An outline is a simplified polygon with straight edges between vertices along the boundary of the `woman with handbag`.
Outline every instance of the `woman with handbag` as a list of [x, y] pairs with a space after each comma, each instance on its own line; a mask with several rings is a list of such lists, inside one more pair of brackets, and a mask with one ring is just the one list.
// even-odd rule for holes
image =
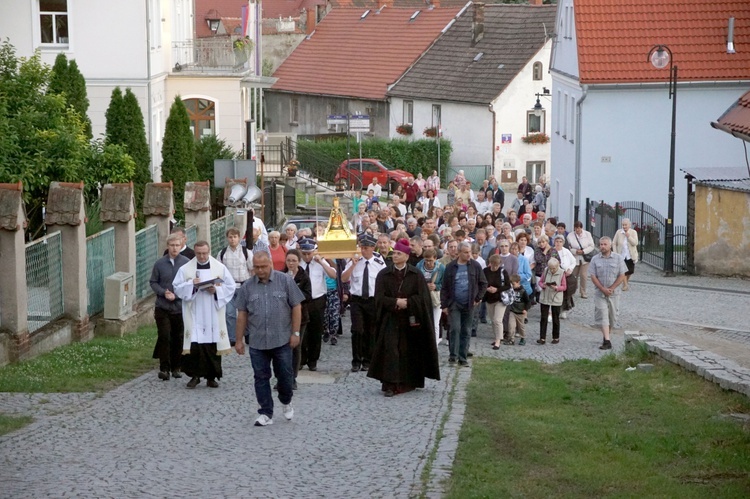
[[629, 278], [634, 272], [635, 265], [638, 261], [638, 232], [632, 228], [631, 221], [627, 218], [623, 218], [621, 222], [621, 228], [616, 233], [612, 241], [612, 251], [624, 257], [627, 270], [622, 288], [623, 291], [628, 291], [629, 287]]
[[[492, 254], [489, 259], [489, 266], [483, 269], [488, 285], [483, 301], [487, 304], [487, 314], [490, 318], [495, 339], [492, 344], [493, 350], [499, 350], [501, 341], [508, 346], [514, 344], [513, 338], [503, 341], [504, 332], [503, 323], [503, 319], [507, 305], [512, 304], [513, 300], [508, 294], [511, 288], [510, 277], [502, 264], [502, 257], [498, 254]], [[506, 300], [502, 300], [505, 296]]]
[[559, 344], [560, 330], [560, 312], [562, 307], [564, 294], [566, 287], [565, 273], [560, 266], [559, 261], [555, 258], [550, 258], [544, 271], [538, 283], [540, 290], [540, 295], [539, 299], [541, 316], [540, 327], [540, 338], [536, 344], [544, 345], [546, 342], [546, 337], [548, 322], [548, 316], [551, 312], [552, 323], [553, 327], [552, 332], [552, 344]]
[[440, 334], [440, 319], [442, 314], [442, 310], [440, 304], [440, 293], [445, 266], [437, 260], [437, 253], [435, 249], [430, 248], [423, 251], [423, 258], [416, 266], [425, 278], [430, 295], [431, 300], [436, 343], [439, 345], [441, 341]]
[[574, 231], [568, 234], [567, 239], [568, 244], [577, 261], [577, 265], [572, 274], [577, 280], [581, 299], [588, 299], [586, 289], [588, 277], [588, 266], [590, 261], [597, 252], [591, 233], [584, 230], [582, 222], [576, 221], [574, 224]]

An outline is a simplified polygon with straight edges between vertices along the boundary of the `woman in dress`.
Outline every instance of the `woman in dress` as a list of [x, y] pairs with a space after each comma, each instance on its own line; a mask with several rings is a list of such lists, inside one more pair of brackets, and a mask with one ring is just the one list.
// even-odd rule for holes
[[420, 192], [426, 189], [426, 182], [423, 177], [422, 173], [418, 173], [415, 182], [419, 188]]
[[574, 231], [568, 234], [567, 241], [570, 248], [576, 259], [577, 265], [574, 270], [572, 275], [576, 278], [581, 299], [587, 299], [586, 287], [588, 278], [588, 270], [589, 262], [584, 257], [584, 255], [591, 255], [596, 249], [591, 233], [584, 230], [582, 222], [576, 221], [574, 224]]
[[280, 244], [280, 233], [277, 231], [273, 231], [268, 234], [269, 247], [268, 248], [271, 255], [274, 270], [283, 271], [286, 265], [286, 257], [287, 249], [285, 245]]
[[612, 242], [612, 251], [623, 256], [627, 267], [627, 271], [625, 275], [625, 280], [622, 286], [622, 290], [626, 292], [629, 288], [629, 278], [634, 272], [635, 263], [638, 261], [638, 233], [632, 227], [629, 218], [624, 218], [621, 223], [622, 228], [616, 232]]
[[540, 333], [540, 339], [536, 342], [543, 346], [546, 342], [546, 335], [550, 315], [553, 328], [552, 331], [552, 344], [559, 344], [560, 332], [560, 311], [562, 307], [564, 292], [566, 288], [565, 273], [560, 267], [559, 261], [555, 258], [550, 258], [544, 271], [539, 281], [539, 286], [541, 290], [539, 301], [541, 310]]
[[574, 255], [568, 249], [564, 247], [565, 241], [565, 236], [558, 234], [553, 237], [553, 248], [551, 252], [552, 257], [556, 258], [560, 262], [560, 266], [565, 274], [566, 282], [566, 288], [563, 300], [561, 318], [567, 319], [567, 312], [575, 307], [573, 297], [577, 288], [577, 282], [574, 276], [572, 275], [577, 263]]

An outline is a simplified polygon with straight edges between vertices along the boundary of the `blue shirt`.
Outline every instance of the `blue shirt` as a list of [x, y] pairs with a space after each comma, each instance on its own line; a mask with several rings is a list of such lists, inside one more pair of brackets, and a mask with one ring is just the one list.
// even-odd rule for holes
[[468, 264], [461, 265], [459, 263], [458, 266], [455, 278], [454, 293], [454, 298], [456, 302], [464, 306], [468, 305], [470, 300], [469, 293]]

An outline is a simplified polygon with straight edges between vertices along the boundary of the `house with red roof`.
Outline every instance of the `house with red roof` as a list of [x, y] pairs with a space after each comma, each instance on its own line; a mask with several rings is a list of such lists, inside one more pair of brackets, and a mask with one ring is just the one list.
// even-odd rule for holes
[[342, 131], [339, 124], [330, 129], [327, 123], [327, 115], [362, 114], [370, 117], [370, 134], [387, 138], [391, 128], [387, 90], [419, 57], [438, 37], [459, 12], [459, 8], [409, 9], [382, 7], [376, 10], [343, 8], [331, 10], [316, 27], [272, 75], [278, 80], [265, 94], [266, 104], [266, 128], [269, 133], [309, 135]]
[[[548, 211], [570, 225], [575, 219], [585, 219], [584, 207], [587, 198], [613, 203], [619, 201], [642, 201], [666, 215], [668, 203], [672, 106], [669, 89], [670, 65], [676, 68], [676, 121], [675, 170], [688, 170], [698, 167], [729, 167], [744, 163], [744, 151], [731, 136], [711, 127], [715, 117], [750, 89], [750, 3], [746, 0], [559, 0], [550, 68], [552, 75], [552, 118], [551, 137], [553, 170]], [[685, 225], [687, 217], [687, 184], [678, 177], [675, 182], [675, 225]], [[657, 46], [666, 46], [671, 53], [671, 59], [659, 70], [649, 60]]]
[[414, 132], [406, 138], [420, 139], [434, 127], [439, 127], [443, 136], [451, 141], [452, 151], [449, 179], [461, 168], [470, 180], [479, 183], [493, 174], [507, 188], [515, 189], [525, 175], [533, 183], [548, 172], [550, 157], [550, 143], [525, 143], [524, 139], [548, 132], [551, 122], [549, 91], [551, 84], [548, 68], [556, 8], [552, 5], [543, 5], [541, 0], [532, 0], [531, 4], [488, 4], [473, 2], [460, 12], [456, 19], [416, 63], [412, 65], [387, 92], [391, 100], [390, 137], [401, 138], [406, 125], [410, 125]]

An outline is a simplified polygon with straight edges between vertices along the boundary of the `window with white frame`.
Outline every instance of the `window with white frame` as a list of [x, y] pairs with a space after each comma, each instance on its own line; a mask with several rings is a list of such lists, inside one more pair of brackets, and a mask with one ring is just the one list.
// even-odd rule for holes
[[413, 101], [409, 100], [405, 100], [403, 103], [403, 118], [402, 124], [413, 124]]
[[568, 134], [569, 112], [569, 104], [568, 95], [566, 92], [563, 101], [563, 121], [562, 138], [567, 139]]
[[432, 127], [439, 128], [441, 128], [441, 105], [432, 104]]
[[562, 93], [559, 89], [557, 92], [557, 98], [555, 102], [557, 103], [555, 116], [555, 134], [560, 135], [561, 110], [560, 105]]
[[543, 64], [540, 62], [535, 62], [533, 65], [533, 79], [534, 81], [538, 81], [542, 80], [543, 76]]
[[67, 45], [69, 43], [68, 0], [39, 0], [39, 16], [41, 44]]
[[572, 144], [574, 142], [575, 134], [575, 130], [574, 126], [575, 126], [576, 107], [576, 103], [575, 96], [571, 96], [570, 101], [570, 121], [569, 136], [569, 140]]
[[540, 177], [545, 174], [545, 161], [526, 161], [526, 176], [528, 180], [531, 184], [537, 183]]
[[299, 120], [299, 102], [297, 97], [292, 97], [290, 100], [290, 124], [298, 124]]
[[527, 134], [540, 133], [544, 133], [545, 115], [546, 111], [544, 109], [538, 110], [534, 109], [527, 112]]

